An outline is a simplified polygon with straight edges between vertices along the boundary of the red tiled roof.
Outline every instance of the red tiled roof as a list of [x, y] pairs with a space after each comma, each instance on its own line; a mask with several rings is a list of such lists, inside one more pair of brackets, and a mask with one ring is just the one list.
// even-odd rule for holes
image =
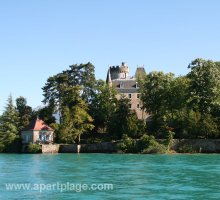
[[45, 130], [52, 131], [53, 129], [46, 124], [45, 123], [44, 121], [40, 119], [35, 119], [37, 120], [32, 120], [29, 124], [24, 130], [26, 131], [31, 130], [36, 131]]

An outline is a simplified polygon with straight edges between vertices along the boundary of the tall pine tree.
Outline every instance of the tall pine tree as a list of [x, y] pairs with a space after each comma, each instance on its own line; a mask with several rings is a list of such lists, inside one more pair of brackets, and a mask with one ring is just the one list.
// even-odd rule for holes
[[16, 149], [17, 144], [18, 146], [17, 142], [19, 139], [19, 132], [18, 128], [19, 120], [18, 113], [13, 103], [13, 100], [11, 95], [10, 95], [7, 101], [7, 106], [6, 104], [5, 110], [0, 118], [0, 151], [13, 151], [13, 149]]

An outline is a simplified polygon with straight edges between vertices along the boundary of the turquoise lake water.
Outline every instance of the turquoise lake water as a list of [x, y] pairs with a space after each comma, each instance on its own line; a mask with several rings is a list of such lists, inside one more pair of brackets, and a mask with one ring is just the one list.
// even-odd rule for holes
[[[106, 154], [50, 154], [46, 155], [40, 154], [35, 155], [17, 154], [0, 154], [0, 200], [21, 199], [46, 199], [50, 200], [83, 199], [129, 199], [133, 200], [140, 199], [148, 199], [152, 200], [165, 199], [199, 199], [220, 199], [220, 155], [215, 154], [205, 155], [132, 155]], [[23, 184], [29, 184], [28, 188], [7, 188], [9, 184], [20, 187]], [[105, 188], [104, 184], [109, 184], [110, 188]], [[81, 188], [83, 184], [87, 186]]]

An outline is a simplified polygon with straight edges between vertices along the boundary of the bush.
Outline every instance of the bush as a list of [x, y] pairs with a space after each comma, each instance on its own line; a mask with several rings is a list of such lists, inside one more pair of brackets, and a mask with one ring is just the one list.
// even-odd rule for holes
[[167, 151], [169, 152], [172, 150], [170, 150], [172, 145], [173, 139], [173, 138], [175, 134], [173, 131], [169, 130], [166, 131], [166, 135], [165, 146], [167, 147]]
[[140, 141], [141, 145], [141, 153], [147, 154], [150, 153], [148, 154], [159, 153], [166, 153], [167, 149], [165, 145], [159, 143], [155, 140], [154, 136], [152, 136], [144, 135], [141, 139]]
[[167, 148], [162, 144], [158, 144], [160, 143], [157, 144], [153, 146], [150, 146], [143, 150], [142, 153], [145, 154], [162, 154], [167, 152]]
[[118, 149], [123, 152], [126, 153], [166, 153], [167, 149], [165, 145], [159, 143], [155, 140], [154, 136], [145, 135], [144, 134], [140, 140], [135, 140], [131, 138], [130, 139], [127, 135], [123, 135], [122, 142], [118, 144]]
[[29, 144], [27, 148], [27, 152], [30, 153], [41, 153], [42, 149], [41, 145], [37, 144]]
[[138, 153], [139, 151], [138, 152], [138, 147], [136, 143], [137, 143], [136, 140], [133, 139], [124, 134], [122, 137], [122, 142], [120, 142], [117, 146], [119, 150], [125, 153]]

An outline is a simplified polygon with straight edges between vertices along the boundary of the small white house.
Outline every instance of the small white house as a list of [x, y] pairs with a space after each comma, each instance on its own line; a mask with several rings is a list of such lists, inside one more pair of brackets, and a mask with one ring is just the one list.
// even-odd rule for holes
[[46, 124], [45, 123], [43, 120], [37, 118], [36, 120], [32, 120], [28, 126], [21, 132], [22, 142], [23, 144], [34, 143], [43, 144], [48, 143], [52, 143], [54, 138], [54, 130]]

